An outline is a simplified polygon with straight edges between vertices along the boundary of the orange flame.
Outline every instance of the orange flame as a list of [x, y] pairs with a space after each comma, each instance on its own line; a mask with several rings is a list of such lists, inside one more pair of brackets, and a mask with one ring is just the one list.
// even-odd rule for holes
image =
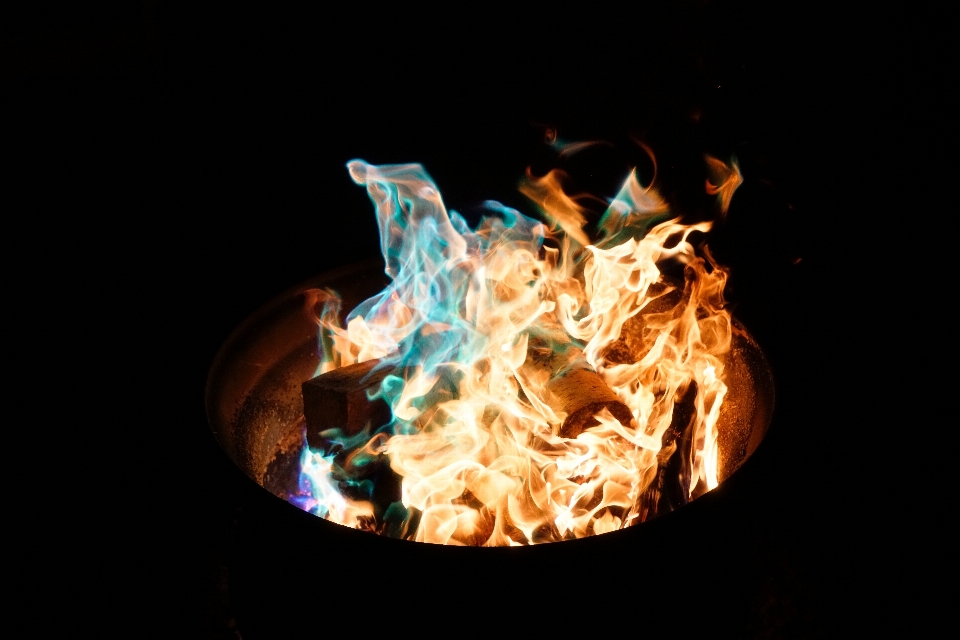
[[728, 165], [717, 159], [710, 156], [705, 157], [711, 176], [706, 182], [706, 192], [710, 195], [717, 195], [721, 215], [726, 215], [734, 192], [742, 184], [743, 180], [738, 163], [734, 157]]
[[583, 208], [579, 205], [563, 191], [560, 183], [565, 174], [560, 170], [554, 169], [541, 178], [534, 178], [528, 168], [527, 179], [520, 187], [520, 192], [538, 204], [548, 218], [557, 224], [568, 236], [584, 246], [589, 244], [589, 240], [582, 228], [586, 222], [583, 212]]

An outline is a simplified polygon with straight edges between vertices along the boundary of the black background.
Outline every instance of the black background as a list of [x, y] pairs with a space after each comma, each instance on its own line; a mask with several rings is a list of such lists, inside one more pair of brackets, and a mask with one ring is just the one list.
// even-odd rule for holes
[[[856, 96], [874, 73], [834, 20], [803, 6], [701, 1], [615, 10], [545, 8], [493, 12], [479, 4], [436, 12], [397, 6], [385, 12], [366, 5], [293, 10], [154, 1], [88, 8], [46, 7], [4, 26], [1, 54], [5, 101], [13, 107], [3, 129], [10, 208], [15, 220], [7, 259], [14, 274], [10, 290], [52, 349], [48, 357], [74, 381], [53, 406], [71, 417], [56, 420], [54, 444], [79, 443], [77, 484], [57, 512], [72, 532], [50, 571], [76, 580], [72, 598], [97, 599], [101, 622], [173, 637], [237, 637], [250, 615], [231, 590], [237, 554], [250, 553], [237, 531], [262, 495], [221, 453], [206, 424], [203, 401], [206, 370], [229, 332], [262, 303], [313, 274], [377, 254], [376, 226], [366, 194], [349, 180], [343, 164], [356, 156], [374, 163], [421, 162], [436, 180], [449, 207], [464, 211], [490, 197], [524, 208], [514, 186], [527, 166], [546, 163], [542, 139], [550, 126], [564, 138], [616, 141], [624, 156], [595, 156], [608, 173], [582, 171], [583, 186], [610, 194], [636, 150], [631, 135], [654, 148], [665, 193], [693, 216], [699, 213], [703, 153], [739, 158], [746, 180], [710, 243], [719, 260], [731, 267], [730, 304], [768, 353], [777, 383], [777, 413], [765, 444], [717, 503], [698, 512], [722, 542], [706, 548], [703, 575], [690, 545], [655, 551], [675, 555], [688, 580], [645, 575], [640, 563], [609, 584], [537, 585], [539, 591], [558, 588], [563, 616], [589, 602], [585, 616], [598, 629], [636, 630], [630, 611], [609, 611], [595, 600], [605, 588], [625, 592], [676, 590], [676, 607], [657, 622], [678, 638], [697, 628], [715, 637], [815, 637], [835, 634], [860, 615], [849, 594], [871, 590], [877, 570], [859, 552], [863, 507], [848, 488], [849, 450], [841, 435], [861, 419], [851, 403], [823, 403], [850, 385], [841, 367], [823, 365], [851, 349], [848, 325], [857, 286], [842, 264], [851, 204], [869, 185], [853, 160], [864, 151], [852, 123], [873, 117]], [[325, 628], [392, 628], [363, 616], [344, 621], [337, 611], [361, 612], [359, 595], [336, 605], [292, 601], [291, 616], [321, 609]], [[429, 617], [389, 608], [391, 623], [431, 629]], [[498, 615], [464, 603], [468, 617], [502, 630]], [[33, 578], [33, 594], [65, 593], [56, 578]], [[503, 561], [483, 579], [496, 583]], [[488, 600], [510, 609], [501, 592]]]

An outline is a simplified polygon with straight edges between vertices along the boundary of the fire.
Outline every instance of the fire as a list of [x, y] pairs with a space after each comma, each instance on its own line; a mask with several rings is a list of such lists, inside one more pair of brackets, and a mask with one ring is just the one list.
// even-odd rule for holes
[[[336, 429], [324, 433], [329, 451], [303, 450], [299, 506], [338, 523], [429, 543], [496, 546], [525, 545], [607, 533], [639, 522], [717, 486], [717, 420], [726, 390], [722, 357], [731, 345], [731, 317], [724, 309], [723, 289], [727, 275], [705, 251], [698, 255], [690, 234], [709, 231], [710, 223], [682, 225], [654, 189], [642, 186], [633, 171], [600, 220], [598, 239], [592, 243], [584, 230], [584, 211], [561, 187], [563, 175], [556, 171], [539, 178], [528, 174], [520, 190], [541, 208], [546, 224], [491, 200], [484, 204], [488, 213], [473, 230], [456, 211], [447, 211], [435, 184], [419, 164], [374, 166], [356, 159], [347, 165], [352, 179], [366, 188], [377, 212], [382, 250], [391, 284], [339, 321], [340, 301], [334, 292], [318, 294], [322, 362], [318, 374], [379, 357], [377, 368], [391, 371], [372, 394], [392, 407], [392, 421], [371, 434], [372, 426], [351, 437]], [[400, 480], [399, 499], [380, 513], [373, 504], [371, 483], [357, 470], [374, 463], [387, 464]], [[723, 213], [742, 178], [737, 167], [708, 157], [708, 193], [716, 194]], [[660, 270], [665, 263], [682, 266], [683, 277], [670, 278]], [[333, 463], [337, 451], [349, 453], [346, 464]]]

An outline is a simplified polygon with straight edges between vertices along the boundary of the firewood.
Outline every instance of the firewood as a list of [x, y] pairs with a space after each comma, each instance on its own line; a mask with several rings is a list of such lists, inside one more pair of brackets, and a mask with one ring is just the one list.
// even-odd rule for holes
[[606, 408], [623, 426], [629, 426], [633, 418], [632, 412], [614, 393], [594, 370], [585, 368], [565, 371], [552, 378], [546, 387], [559, 401], [559, 406], [567, 415], [560, 429], [560, 436], [568, 438], [574, 438], [586, 429], [599, 424], [594, 416]]
[[693, 442], [693, 427], [697, 413], [696, 404], [698, 389], [696, 382], [691, 381], [687, 387], [679, 392], [674, 404], [671, 424], [662, 437], [656, 477], [647, 488], [640, 499], [640, 511], [641, 521], [669, 512], [689, 502], [690, 488], [697, 480], [691, 477], [691, 461]]
[[367, 390], [378, 385], [391, 371], [388, 367], [374, 371], [381, 359], [373, 359], [361, 363], [345, 366], [322, 374], [302, 384], [304, 411], [307, 427], [307, 442], [313, 448], [321, 448], [324, 443], [319, 434], [329, 429], [339, 428], [347, 435], [355, 435], [369, 422], [375, 427], [388, 423], [391, 415], [389, 406], [381, 399], [370, 400], [367, 396]]
[[621, 328], [619, 337], [607, 346], [601, 355], [608, 364], [632, 364], [642, 359], [652, 345], [652, 341], [647, 341], [646, 317], [671, 311], [682, 301], [683, 289], [677, 288], [663, 292], [665, 285], [658, 283], [652, 287], [651, 294], [658, 296], [649, 301], [639, 314], [627, 318]]
[[567, 414], [559, 430], [559, 435], [566, 438], [575, 438], [586, 429], [599, 424], [596, 414], [606, 409], [625, 426], [629, 426], [633, 419], [632, 412], [613, 392], [598, 373], [589, 366], [582, 351], [571, 344], [561, 350], [541, 339], [531, 339], [528, 351], [528, 357], [524, 366], [549, 372], [549, 379], [545, 386], [552, 398], [551, 407]]
[[[607, 385], [599, 374], [590, 367], [580, 349], [570, 344], [560, 350], [542, 340], [533, 339], [530, 344], [526, 366], [546, 371], [549, 376], [546, 388], [552, 399], [554, 408], [565, 413], [566, 417], [559, 430], [561, 437], [574, 438], [586, 429], [599, 424], [594, 416], [605, 409], [625, 426], [629, 426], [633, 419], [632, 412]], [[355, 434], [369, 422], [375, 422], [374, 427], [390, 420], [390, 410], [382, 400], [371, 401], [367, 398], [366, 391], [377, 385], [392, 371], [388, 367], [373, 371], [382, 360], [375, 359], [329, 371], [303, 383], [304, 414], [307, 422], [307, 440], [311, 447], [322, 447], [321, 432], [333, 428], [340, 428], [348, 435]]]
[[[307, 444], [312, 449], [327, 450], [336, 439], [322, 433], [330, 429], [339, 429], [342, 436], [357, 435], [368, 423], [374, 430], [391, 421], [391, 409], [381, 398], [369, 399], [367, 391], [378, 387], [385, 377], [396, 370], [391, 367], [376, 368], [383, 361], [375, 359], [346, 366], [324, 373], [302, 384], [305, 429]], [[401, 479], [382, 458], [355, 463], [354, 459], [357, 449], [335, 451], [335, 463], [340, 472], [353, 480], [363, 479], [364, 483], [356, 486], [340, 485], [339, 489], [345, 496], [370, 502], [374, 512], [372, 517], [360, 523], [358, 528], [382, 533], [389, 536], [406, 537], [406, 514], [397, 521], [401, 495]], [[355, 490], [358, 495], [350, 495]]]
[[[386, 424], [391, 418], [390, 409], [382, 399], [368, 399], [367, 392], [381, 383], [386, 376], [396, 372], [392, 367], [379, 367], [381, 360], [377, 359], [329, 371], [302, 384], [303, 402], [307, 444], [314, 449], [326, 449], [330, 441], [321, 435], [327, 430], [337, 428], [345, 435], [355, 435], [369, 423], [374, 427]], [[534, 341], [534, 347], [528, 351], [527, 365], [537, 367], [549, 377], [546, 387], [554, 406], [568, 414], [559, 432], [564, 437], [574, 438], [585, 429], [598, 424], [595, 415], [605, 409], [624, 424], [629, 425], [633, 417], [630, 411], [587, 363], [581, 350], [571, 345], [560, 349], [548, 348], [545, 343]], [[400, 479], [388, 465], [374, 464], [369, 467], [367, 475], [376, 488], [370, 498], [374, 506], [375, 518], [365, 527], [384, 531], [399, 537], [406, 536], [388, 516], [401, 496]], [[487, 513], [480, 531], [470, 540], [475, 544], [482, 544], [492, 533], [493, 521]], [[538, 533], [545, 540], [559, 539], [557, 532], [549, 528]], [[472, 494], [466, 491], [461, 501], [471, 502]], [[512, 538], [521, 532], [508, 530], [507, 534]], [[348, 464], [347, 460], [338, 460], [338, 464]], [[443, 396], [445, 387], [438, 393]]]

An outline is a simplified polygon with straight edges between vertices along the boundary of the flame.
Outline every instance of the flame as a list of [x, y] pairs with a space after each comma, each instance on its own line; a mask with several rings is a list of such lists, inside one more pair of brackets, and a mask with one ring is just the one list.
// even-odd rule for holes
[[[485, 203], [487, 214], [473, 230], [456, 211], [447, 211], [433, 181], [419, 164], [374, 166], [356, 159], [347, 165], [352, 179], [366, 188], [376, 210], [389, 285], [338, 322], [339, 300], [332, 292], [318, 292], [308, 302], [320, 325], [321, 371], [376, 358], [390, 371], [374, 394], [392, 407], [393, 422], [356, 442], [336, 445], [384, 461], [401, 480], [400, 499], [386, 511], [404, 520], [402, 537], [438, 544], [502, 546], [548, 542], [614, 531], [673, 507], [717, 485], [717, 420], [726, 389], [722, 356], [730, 347], [731, 321], [722, 297], [727, 272], [694, 248], [690, 234], [709, 231], [710, 223], [682, 225], [653, 187], [643, 187], [633, 171], [600, 220], [597, 244], [589, 243], [583, 210], [563, 190], [559, 171], [536, 179], [529, 172], [520, 190], [540, 207], [552, 228], [494, 201]], [[307, 449], [304, 454], [301, 506], [346, 526], [369, 528], [375, 513], [369, 502], [347, 500], [337, 489], [334, 458]], [[596, 410], [579, 434], [564, 433], [566, 397], [584, 393], [584, 381], [597, 379], [613, 401]], [[713, 194], [719, 194], [724, 213], [742, 176], [709, 157]], [[660, 270], [665, 263], [679, 267], [673, 278]], [[621, 402], [630, 412], [615, 415]]]
[[719, 208], [722, 215], [726, 215], [730, 202], [735, 191], [743, 181], [739, 166], [735, 158], [728, 165], [717, 159], [710, 156], [704, 156], [711, 175], [705, 184], [706, 192], [711, 195], [717, 195]]
[[540, 206], [545, 215], [550, 219], [570, 237], [583, 245], [589, 244], [589, 240], [582, 228], [586, 222], [581, 206], [563, 192], [561, 184], [565, 174], [560, 170], [554, 169], [541, 178], [534, 178], [528, 169], [527, 179], [520, 187], [521, 192]]
[[332, 456], [325, 456], [305, 448], [301, 457], [301, 493], [296, 499], [299, 506], [304, 510], [339, 524], [355, 528], [365, 528], [364, 525], [371, 522], [374, 516], [373, 509], [369, 502], [355, 501], [344, 497], [339, 490], [337, 481], [333, 474], [334, 463]]

